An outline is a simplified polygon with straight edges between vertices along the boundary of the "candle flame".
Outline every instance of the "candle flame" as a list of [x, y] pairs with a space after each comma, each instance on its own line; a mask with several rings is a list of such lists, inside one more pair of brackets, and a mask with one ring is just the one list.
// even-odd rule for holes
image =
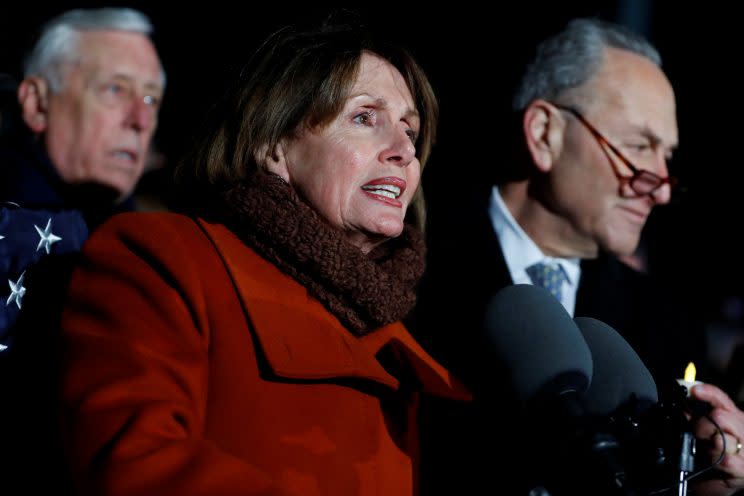
[[696, 368], [693, 362], [689, 362], [689, 363], [685, 370], [684, 376], [684, 380], [687, 382], [693, 382], [695, 381], [696, 373]]

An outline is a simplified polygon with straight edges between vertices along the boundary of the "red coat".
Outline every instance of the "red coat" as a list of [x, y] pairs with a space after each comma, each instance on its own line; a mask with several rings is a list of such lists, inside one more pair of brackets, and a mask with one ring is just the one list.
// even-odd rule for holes
[[[62, 324], [65, 353], [63, 369], [63, 428], [66, 452], [82, 494], [111, 495], [245, 495], [249, 494], [336, 495], [410, 495], [416, 493], [417, 427], [415, 420], [419, 390], [454, 398], [466, 396], [445, 370], [421, 349], [399, 322], [360, 338], [353, 335], [299, 284], [252, 251], [223, 226], [165, 213], [120, 215], [99, 229], [85, 246], [83, 264], [74, 274]], [[382, 348], [396, 359], [384, 369], [376, 355]]]

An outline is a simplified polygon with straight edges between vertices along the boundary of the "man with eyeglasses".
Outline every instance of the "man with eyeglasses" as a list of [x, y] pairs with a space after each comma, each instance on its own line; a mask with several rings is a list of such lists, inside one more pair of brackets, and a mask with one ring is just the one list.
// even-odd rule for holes
[[65, 292], [72, 259], [92, 231], [110, 215], [135, 208], [131, 195], [142, 174], [155, 130], [165, 84], [165, 74], [151, 38], [152, 22], [141, 12], [126, 8], [72, 9], [46, 22], [25, 63], [24, 75], [17, 89], [18, 108], [15, 129], [4, 129], [0, 157], [0, 353], [0, 381], [4, 385], [0, 421], [2, 436], [0, 460], [7, 487], [23, 487], [26, 492], [53, 488], [56, 494], [64, 493], [64, 464], [55, 449], [58, 438], [56, 411], [57, 320]]
[[[684, 303], [660, 283], [618, 261], [634, 254], [652, 208], [669, 203], [676, 180], [669, 175], [668, 162], [679, 142], [674, 91], [662, 70], [659, 53], [642, 37], [619, 26], [592, 19], [576, 19], [556, 35], [540, 44], [517, 89], [513, 105], [519, 116], [520, 160], [511, 167], [496, 163], [509, 178], [475, 200], [463, 194], [444, 209], [430, 212], [428, 269], [420, 288], [419, 302], [410, 324], [425, 347], [471, 389], [475, 399], [470, 405], [443, 405], [435, 400], [422, 404], [422, 492], [472, 494], [492, 487], [494, 495], [512, 475], [536, 467], [535, 449], [543, 459], [552, 446], [536, 446], [528, 425], [521, 425], [520, 411], [482, 336], [487, 303], [498, 290], [510, 284], [536, 284], [547, 288], [571, 314], [595, 317], [615, 327], [633, 346], [654, 373], [660, 388], [681, 375], [688, 361], [701, 359], [699, 340], [685, 336]], [[744, 439], [744, 416], [723, 392], [707, 384], [706, 398], [727, 421], [728, 454], [731, 462], [722, 480], [713, 481], [704, 494], [729, 494], [744, 486], [744, 458], [735, 451], [738, 440]], [[540, 475], [524, 478], [523, 494], [540, 481]], [[567, 480], [580, 481], [586, 474], [566, 474]], [[480, 456], [501, 449], [501, 456]]]

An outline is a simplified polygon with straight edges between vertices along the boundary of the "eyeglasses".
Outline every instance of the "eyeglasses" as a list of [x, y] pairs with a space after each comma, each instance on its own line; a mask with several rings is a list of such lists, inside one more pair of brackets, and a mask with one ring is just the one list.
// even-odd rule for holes
[[637, 168], [621, 153], [619, 149], [612, 144], [592, 125], [587, 120], [578, 110], [572, 107], [551, 103], [558, 109], [568, 112], [578, 119], [587, 129], [598, 142], [601, 145], [605, 146], [618, 158], [619, 158], [632, 173], [630, 177], [621, 175], [617, 170], [614, 162], [604, 148], [603, 149], [609, 160], [617, 178], [622, 182], [629, 185], [633, 192], [638, 196], [652, 195], [665, 184], [669, 184], [671, 189], [674, 189], [677, 184], [677, 178], [670, 176], [662, 177], [650, 171]]

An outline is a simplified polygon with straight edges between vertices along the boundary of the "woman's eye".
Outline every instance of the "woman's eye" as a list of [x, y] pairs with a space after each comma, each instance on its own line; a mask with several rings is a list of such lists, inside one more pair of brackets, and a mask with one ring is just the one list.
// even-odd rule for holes
[[366, 111], [359, 114], [354, 117], [354, 122], [367, 126], [370, 126], [374, 124], [374, 119], [375, 115], [373, 111]]
[[415, 144], [417, 139], [417, 134], [414, 130], [410, 129], [406, 131], [406, 133], [409, 137], [411, 141]]

